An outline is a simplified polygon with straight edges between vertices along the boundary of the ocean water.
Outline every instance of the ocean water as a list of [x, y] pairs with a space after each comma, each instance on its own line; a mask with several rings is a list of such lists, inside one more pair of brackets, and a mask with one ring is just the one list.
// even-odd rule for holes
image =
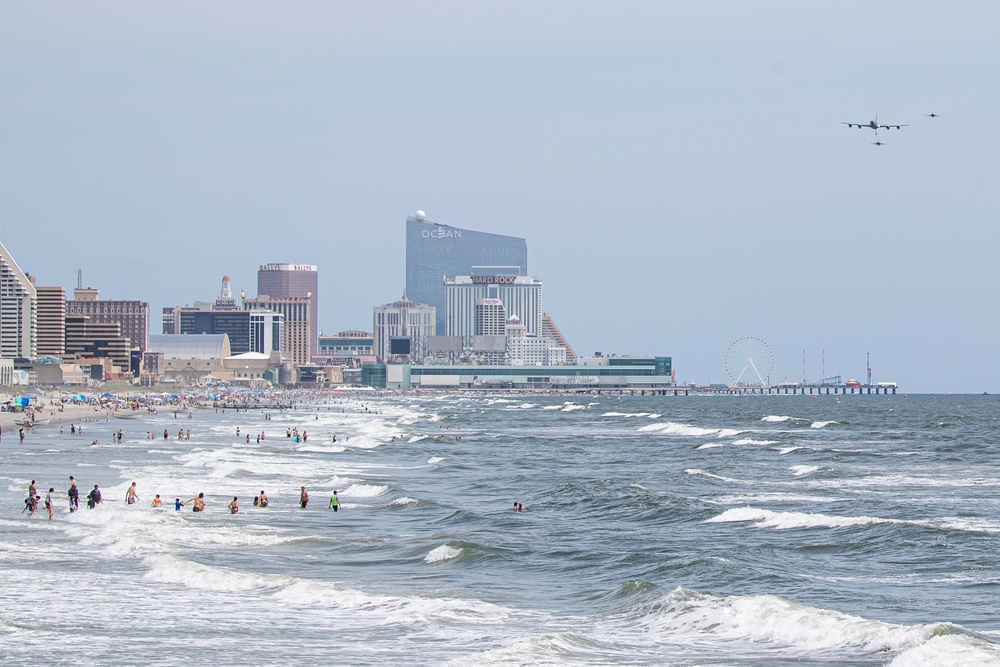
[[[84, 664], [231, 665], [402, 664], [425, 665], [1000, 665], [1000, 467], [997, 432], [1000, 400], [991, 396], [737, 397], [487, 396], [301, 397], [297, 409], [272, 415], [194, 410], [192, 420], [167, 412], [144, 419], [88, 423], [82, 436], [61, 435], [57, 426], [35, 430], [21, 446], [9, 437], [0, 442], [0, 662], [4, 665]], [[20, 513], [28, 483], [34, 478], [41, 492], [56, 487], [56, 519]], [[83, 493], [99, 483], [107, 501], [96, 509], [67, 513], [67, 476], [76, 476]], [[187, 499], [205, 492], [207, 512], [173, 511], [173, 498]], [[122, 500], [134, 480], [142, 501], [129, 507]], [[272, 506], [254, 509], [251, 499], [264, 488]], [[309, 433], [305, 444], [284, 437], [293, 426]], [[336, 514], [326, 507], [335, 488], [345, 508]], [[191, 429], [191, 440], [162, 439], [179, 428]], [[302, 484], [312, 495], [308, 509], [297, 507]], [[234, 516], [224, 506], [237, 495], [243, 511]], [[113, 445], [109, 435], [122, 427], [125, 441]], [[157, 492], [165, 499], [162, 510], [148, 506]]]

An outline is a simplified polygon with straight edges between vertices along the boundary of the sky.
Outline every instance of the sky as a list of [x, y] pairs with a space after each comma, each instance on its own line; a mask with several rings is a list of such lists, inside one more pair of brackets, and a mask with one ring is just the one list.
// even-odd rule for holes
[[[991, 2], [593, 2], [588, 0], [469, 2], [24, 2], [0, 0], [0, 240], [38, 284], [76, 286], [77, 272], [105, 298], [143, 299], [152, 304], [151, 330], [159, 332], [161, 308], [215, 299], [224, 273], [253, 296], [259, 263], [310, 263], [319, 266], [320, 330], [371, 329], [373, 306], [397, 300], [405, 283], [405, 218], [421, 208], [436, 223], [527, 238], [529, 272], [544, 281], [544, 305], [579, 354], [671, 355], [679, 382], [729, 382], [725, 355], [733, 342], [750, 335], [766, 342], [773, 355], [772, 382], [836, 375], [864, 380], [869, 353], [874, 381], [894, 381], [909, 393], [1000, 393], [998, 252], [1000, 4]], [[841, 124], [868, 121], [877, 113], [880, 122], [909, 125], [877, 134]]]

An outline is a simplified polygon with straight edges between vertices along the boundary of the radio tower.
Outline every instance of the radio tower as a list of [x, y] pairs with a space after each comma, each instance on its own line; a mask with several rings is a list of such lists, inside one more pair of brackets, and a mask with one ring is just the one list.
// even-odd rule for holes
[[82, 275], [82, 269], [78, 269], [77, 272], [77, 286], [78, 290], [83, 288]]

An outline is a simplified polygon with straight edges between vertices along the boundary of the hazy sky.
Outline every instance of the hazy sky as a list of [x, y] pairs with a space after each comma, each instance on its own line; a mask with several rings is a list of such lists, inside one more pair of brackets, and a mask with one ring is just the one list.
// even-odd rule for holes
[[[875, 380], [894, 380], [909, 392], [1000, 392], [1000, 329], [998, 263], [1000, 4], [993, 2], [538, 2], [27, 2], [0, 0], [0, 238], [21, 266], [43, 283], [76, 287], [76, 270], [105, 297], [147, 299], [153, 308], [152, 330], [159, 333], [161, 307], [215, 298], [223, 273], [253, 296], [258, 263], [311, 262], [320, 269], [320, 329], [371, 328], [371, 307], [398, 298], [404, 287], [404, 219], [420, 208], [435, 222], [527, 238], [530, 272], [544, 281], [544, 305], [578, 352], [671, 355], [681, 381], [726, 382], [725, 354], [730, 342], [750, 334], [768, 341], [776, 358], [771, 380], [803, 378], [818, 379], [825, 350], [825, 373], [865, 379], [865, 354], [871, 352]], [[878, 111], [880, 121], [911, 126], [879, 134], [880, 148], [870, 130], [847, 129], [840, 121], [867, 122]]]

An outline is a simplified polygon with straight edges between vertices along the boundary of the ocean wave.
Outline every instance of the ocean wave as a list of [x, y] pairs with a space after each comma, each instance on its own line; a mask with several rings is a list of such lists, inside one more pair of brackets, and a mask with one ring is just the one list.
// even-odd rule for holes
[[399, 425], [411, 425], [421, 420], [424, 415], [420, 413], [412, 412], [405, 412], [396, 419], [395, 423]]
[[779, 454], [787, 454], [797, 450], [804, 449], [800, 446], [791, 446], [789, 447], [783, 447], [778, 450]]
[[649, 417], [654, 418], [660, 416], [653, 413], [643, 412], [634, 413], [612, 412], [607, 412], [601, 415], [603, 417]]
[[797, 477], [805, 476], [818, 471], [821, 470], [821, 466], [815, 465], [796, 465], [789, 468], [793, 475]]
[[416, 499], [404, 496], [400, 498], [395, 499], [389, 503], [390, 506], [399, 507], [406, 507], [415, 505], [419, 503], [420, 501]]
[[768, 415], [761, 418], [761, 421], [766, 422], [784, 422], [797, 420], [801, 420], [801, 418], [797, 418], [792, 416], [774, 415]]
[[750, 507], [729, 509], [717, 516], [706, 520], [704, 523], [753, 522], [752, 527], [759, 528], [772, 528], [782, 530], [805, 528], [838, 528], [884, 524], [908, 524], [919, 525], [917, 522], [868, 516], [837, 516], [798, 512], [780, 512]]
[[455, 559], [462, 555], [463, 550], [446, 544], [435, 548], [426, 555], [423, 560], [427, 563], [435, 563]]
[[938, 638], [952, 636], [972, 639], [964, 628], [950, 623], [937, 623], [914, 625], [895, 624], [796, 603], [774, 595], [757, 595], [716, 597], [678, 588], [669, 594], [663, 606], [645, 617], [644, 622], [660, 633], [711, 635], [727, 640], [786, 646], [808, 654], [813, 654], [818, 651], [839, 650], [875, 655], [912, 650], [924, 646]]
[[435, 464], [442, 462], [447, 459], [444, 458], [446, 457], [435, 456], [428, 459], [427, 463], [432, 465]]
[[308, 453], [337, 453], [345, 451], [345, 448], [337, 445], [325, 446], [307, 445], [296, 448], [296, 451]]
[[572, 403], [568, 403], [562, 407], [561, 411], [568, 412], [579, 410], [586, 410], [588, 406]]
[[385, 493], [389, 490], [389, 486], [383, 485], [353, 484], [340, 492], [342, 495], [357, 498], [369, 498], [378, 496]]
[[719, 475], [700, 469], [685, 469], [684, 472], [690, 475], [702, 476], [721, 481], [740, 483], [744, 483], [740, 480], [739, 480]]
[[277, 575], [266, 575], [213, 566], [206, 565], [167, 554], [146, 557], [143, 562], [148, 569], [143, 577], [155, 582], [183, 585], [194, 589], [226, 592], [275, 591], [294, 582], [294, 578]]
[[416, 435], [411, 437], [407, 440], [407, 444], [412, 444], [425, 440], [430, 436], [424, 435]]
[[815, 496], [802, 494], [775, 492], [766, 492], [762, 493], [730, 494], [714, 498], [710, 502], [723, 505], [772, 502], [817, 503], [825, 503], [842, 502], [845, 498], [839, 497]]
[[820, 429], [830, 425], [837, 424], [837, 421], [816, 421], [811, 424], [811, 428], [816, 429]]
[[675, 435], [701, 437], [705, 436], [732, 437], [743, 432], [735, 429], [717, 428], [707, 428], [694, 426], [672, 422], [661, 422], [638, 427], [637, 432], [654, 433], [669, 435]]
[[143, 562], [147, 569], [146, 578], [160, 582], [174, 584], [197, 590], [243, 593], [251, 593], [260, 598], [269, 598], [281, 604], [309, 609], [312, 614], [326, 610], [338, 612], [347, 610], [363, 614], [379, 621], [408, 624], [447, 621], [479, 623], [503, 623], [512, 614], [510, 610], [485, 601], [448, 598], [429, 598], [417, 596], [400, 596], [373, 594], [338, 586], [324, 581], [277, 574], [261, 574], [217, 566], [206, 565], [171, 555], [156, 555], [145, 558]]
[[892, 660], [887, 667], [997, 667], [1000, 663], [1000, 649], [977, 638], [964, 634], [939, 634], [932, 637], [925, 642], [906, 650]]
[[742, 438], [734, 441], [730, 444], [737, 445], [742, 445], [765, 446], [774, 444], [778, 441], [752, 438]]

